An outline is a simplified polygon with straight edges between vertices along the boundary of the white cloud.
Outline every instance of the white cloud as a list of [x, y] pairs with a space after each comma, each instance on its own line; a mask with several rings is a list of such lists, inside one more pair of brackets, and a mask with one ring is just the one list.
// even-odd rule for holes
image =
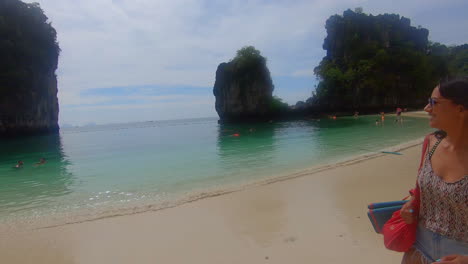
[[312, 69], [301, 69], [303, 70], [298, 70], [292, 73], [292, 76], [299, 77], [310, 76], [314, 76], [314, 70]]
[[256, 1], [226, 3], [222, 9], [209, 12], [204, 8], [210, 2], [198, 1], [123, 1], [97, 0], [92, 1], [44, 0], [41, 4], [57, 29], [61, 49], [59, 82], [62, 89], [79, 90], [100, 87], [153, 84], [179, 84], [203, 86], [213, 86], [214, 74], [218, 64], [231, 58], [237, 49], [245, 45], [253, 45], [260, 49], [268, 58], [273, 74], [285, 74], [288, 70], [288, 58], [296, 56], [297, 51], [305, 52], [309, 44], [303, 42], [316, 34], [319, 46], [323, 38], [323, 24], [326, 14], [320, 12], [320, 6], [325, 7], [329, 6], [328, 2], [299, 2], [294, 5], [287, 3], [275, 3], [267, 4]]
[[[325, 35], [324, 23], [330, 15], [343, 12], [347, 8], [363, 7], [366, 13], [399, 13], [413, 19], [416, 23], [429, 28], [432, 38], [438, 41], [446, 40], [452, 43], [468, 42], [468, 36], [450, 30], [443, 16], [425, 16], [432, 8], [462, 4], [461, 0], [440, 1], [436, 0], [419, 0], [415, 1], [325, 0], [272, 1], [258, 0], [243, 1], [174, 0], [33, 0], [39, 2], [58, 33], [58, 38], [62, 52], [60, 57], [58, 75], [60, 105], [99, 103], [112, 100], [106, 97], [84, 98], [80, 95], [85, 89], [123, 86], [158, 85], [180, 85], [210, 87], [214, 84], [215, 72], [218, 64], [233, 57], [238, 49], [246, 45], [255, 45], [267, 58], [272, 76], [311, 76], [312, 70], [326, 53], [321, 49]], [[468, 19], [464, 19], [451, 26], [466, 27]], [[74, 116], [70, 114], [64, 122], [73, 123]], [[214, 112], [214, 103], [207, 111]], [[91, 122], [94, 114], [89, 114]], [[186, 111], [188, 117], [191, 111]]]
[[100, 103], [107, 102], [112, 99], [107, 96], [102, 96], [86, 97], [80, 96], [79, 92], [71, 90], [59, 90], [59, 105], [61, 106], [74, 105], [81, 105], [96, 104]]
[[[61, 123], [69, 123], [75, 125], [84, 125], [91, 121], [98, 124], [132, 122], [156, 120], [177, 119], [186, 118], [189, 114], [191, 118], [206, 117], [213, 117], [218, 116], [212, 106], [214, 105], [214, 98], [197, 96], [180, 96], [182, 97], [172, 98], [178, 101], [166, 101], [162, 98], [150, 98], [150, 100], [144, 103], [129, 104], [82, 106], [78, 109], [74, 107], [66, 107], [61, 109]], [[63, 120], [69, 120], [73, 117], [73, 122], [67, 122]]]

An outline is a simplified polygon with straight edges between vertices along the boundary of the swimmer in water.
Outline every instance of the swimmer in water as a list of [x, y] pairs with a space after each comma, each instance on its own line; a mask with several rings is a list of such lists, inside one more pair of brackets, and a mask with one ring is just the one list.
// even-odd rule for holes
[[46, 163], [46, 159], [44, 158], [40, 158], [39, 162], [34, 164], [35, 166], [39, 166], [45, 164]]
[[16, 168], [19, 169], [17, 168], [22, 168], [24, 164], [23, 161], [19, 160], [21, 161], [17, 161], [19, 162], [13, 167]]

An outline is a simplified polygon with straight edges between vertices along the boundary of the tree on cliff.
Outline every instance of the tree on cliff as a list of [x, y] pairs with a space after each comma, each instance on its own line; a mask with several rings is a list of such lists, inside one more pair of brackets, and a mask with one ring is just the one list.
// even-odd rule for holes
[[457, 77], [468, 76], [468, 44], [464, 44], [459, 46], [450, 46], [448, 47], [442, 44], [435, 42], [437, 43], [430, 43], [429, 48], [429, 52], [431, 56], [432, 62], [438, 69], [442, 73], [445, 78], [453, 78]]
[[238, 50], [236, 56], [229, 62], [220, 64], [216, 72], [216, 81], [213, 89], [213, 93], [216, 98], [215, 107], [222, 121], [241, 121], [267, 119], [282, 111], [284, 104], [280, 100], [273, 98], [272, 93], [274, 88], [270, 73], [266, 64], [266, 58], [261, 55], [260, 51], [251, 46], [247, 46]]
[[0, 0], [0, 7], [0, 115], [0, 133], [5, 130], [23, 127], [27, 125], [34, 129], [34, 123], [40, 124], [40, 130], [57, 130], [58, 109], [57, 92], [55, 71], [57, 67], [60, 49], [57, 41], [56, 32], [40, 7], [38, 3], [24, 3], [18, 0]]
[[265, 65], [266, 63], [266, 58], [261, 55], [259, 50], [255, 49], [255, 47], [251, 46], [247, 46], [242, 48], [236, 52], [236, 56], [230, 61], [233, 62], [239, 67], [243, 67], [249, 65], [261, 64]]
[[421, 104], [422, 100], [446, 72], [444, 66], [438, 67], [433, 64], [434, 58], [427, 54], [429, 50], [428, 29], [412, 27], [409, 19], [395, 14], [387, 14], [374, 16], [347, 10], [341, 15], [333, 15], [326, 22], [327, 36], [324, 41], [323, 47], [328, 53], [314, 70], [320, 81], [316, 90], [315, 100], [323, 109], [348, 111], [355, 109], [379, 109], [400, 106], [415, 106]]
[[248, 91], [249, 87], [256, 81], [261, 80], [266, 82], [265, 85], [269, 87], [268, 91], [273, 92], [274, 87], [271, 79], [269, 71], [266, 64], [266, 58], [261, 55], [260, 51], [256, 49], [252, 46], [246, 46], [237, 51], [236, 55], [230, 62], [230, 69], [233, 73], [233, 77], [239, 82], [241, 89], [241, 93], [245, 95]]

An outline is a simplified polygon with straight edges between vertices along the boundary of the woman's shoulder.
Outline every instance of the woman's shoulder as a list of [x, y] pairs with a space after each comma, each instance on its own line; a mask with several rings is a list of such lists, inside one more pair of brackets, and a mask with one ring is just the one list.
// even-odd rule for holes
[[436, 133], [437, 132], [432, 132], [434, 133], [427, 134], [425, 137], [423, 147], [424, 148], [426, 148], [422, 150], [424, 151], [428, 151], [427, 150], [432, 148], [434, 146], [438, 139]]
[[436, 143], [441, 140], [446, 136], [446, 133], [444, 131], [440, 130], [439, 130], [437, 131], [436, 131], [426, 135], [425, 140], [426, 141], [427, 139], [427, 146], [426, 150], [429, 149], [429, 150], [433, 148]]

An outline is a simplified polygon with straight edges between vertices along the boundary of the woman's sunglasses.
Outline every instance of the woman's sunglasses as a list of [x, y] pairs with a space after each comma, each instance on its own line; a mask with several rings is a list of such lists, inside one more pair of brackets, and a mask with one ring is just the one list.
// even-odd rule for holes
[[440, 101], [448, 100], [448, 99], [432, 98], [428, 98], [428, 104], [432, 107]]

